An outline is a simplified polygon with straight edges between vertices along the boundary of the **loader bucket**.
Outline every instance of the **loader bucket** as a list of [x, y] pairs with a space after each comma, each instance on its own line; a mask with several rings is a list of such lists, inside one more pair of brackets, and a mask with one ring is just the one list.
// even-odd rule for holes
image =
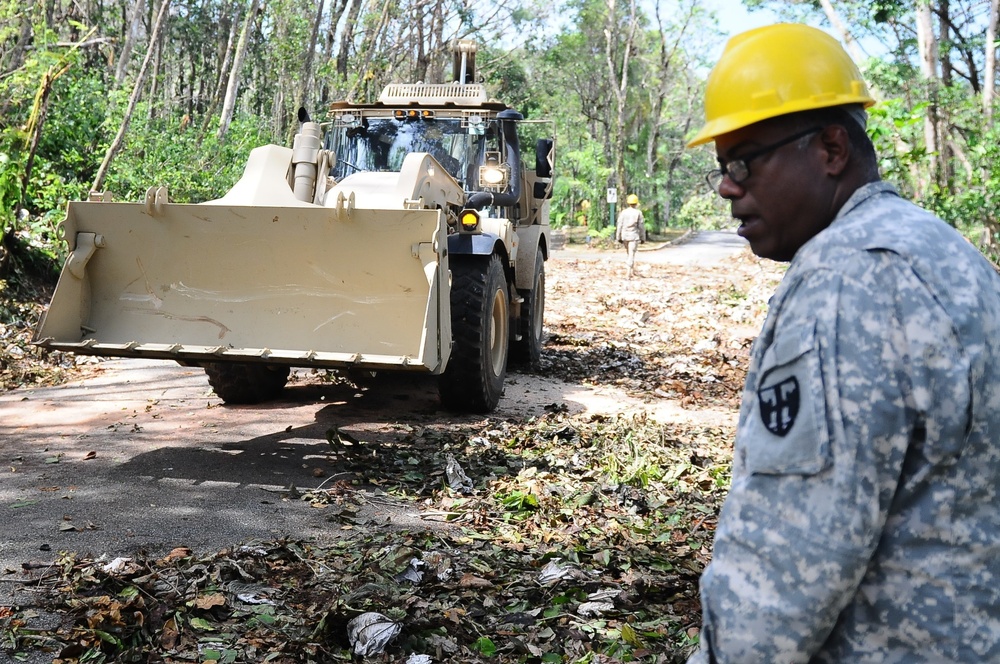
[[445, 221], [439, 210], [380, 210], [324, 207], [294, 201], [283, 205], [231, 204], [228, 198], [204, 204], [170, 204], [154, 192], [145, 203], [71, 202], [63, 229], [71, 250], [47, 312], [36, 330], [35, 342], [44, 347], [83, 354], [164, 358], [193, 364], [224, 361], [257, 362], [294, 366], [396, 369], [440, 373], [447, 359], [450, 344]]

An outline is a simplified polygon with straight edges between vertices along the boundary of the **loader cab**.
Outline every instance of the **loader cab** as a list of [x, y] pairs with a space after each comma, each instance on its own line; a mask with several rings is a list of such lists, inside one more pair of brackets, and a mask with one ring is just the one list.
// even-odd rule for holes
[[[338, 182], [346, 182], [355, 174], [366, 172], [399, 172], [406, 157], [413, 153], [429, 153], [467, 194], [466, 206], [486, 216], [509, 219], [516, 225], [537, 225], [548, 212], [541, 209], [552, 193], [551, 165], [552, 139], [536, 139], [543, 125], [525, 119], [521, 113], [498, 102], [489, 101], [482, 86], [415, 84], [397, 92], [390, 86], [377, 104], [364, 105], [339, 102], [332, 106], [324, 147], [334, 154], [334, 165], [329, 174]], [[531, 145], [519, 136], [523, 131], [534, 144], [534, 155], [523, 154], [522, 146]], [[472, 96], [466, 101], [457, 92]], [[451, 101], [440, 101], [452, 93]]]
[[327, 148], [336, 154], [336, 162], [331, 175], [339, 181], [356, 172], [367, 171], [384, 172], [399, 172], [406, 156], [412, 152], [425, 152], [431, 154], [439, 164], [467, 190], [476, 188], [479, 169], [487, 150], [487, 135], [470, 134], [462, 118], [434, 117], [432, 111], [413, 110], [408, 112], [400, 110], [379, 115], [342, 115], [327, 134]]

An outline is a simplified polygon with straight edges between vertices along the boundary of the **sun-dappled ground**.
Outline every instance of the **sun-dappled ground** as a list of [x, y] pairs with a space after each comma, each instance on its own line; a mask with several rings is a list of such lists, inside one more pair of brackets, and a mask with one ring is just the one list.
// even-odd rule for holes
[[[728, 486], [733, 425], [750, 346], [780, 274], [779, 267], [743, 253], [718, 265], [678, 266], [641, 262], [639, 278], [624, 280], [622, 262], [585, 260], [562, 251], [547, 264], [547, 343], [539, 373], [576, 383], [613, 387], [649, 408], [618, 415], [573, 414], [557, 401], [540, 416], [400, 423], [391, 434], [364, 441], [334, 426], [327, 431], [329, 464], [341, 471], [309, 490], [289, 486], [281, 501], [303, 501], [324, 514], [330, 528], [324, 538], [242, 543], [207, 555], [181, 547], [164, 556], [138, 553], [126, 559], [93, 559], [66, 552], [4, 572], [2, 582], [24, 584], [24, 603], [0, 608], [0, 649], [13, 657], [43, 654], [53, 662], [329, 662], [334, 661], [433, 662], [682, 662], [696, 641], [700, 616], [696, 582], [709, 557], [716, 516]], [[63, 355], [48, 364], [27, 342], [31, 305], [7, 302], [0, 339], [0, 368], [6, 385], [53, 381], [82, 369]], [[381, 504], [406, 507], [418, 516], [412, 528], [389, 527], [370, 507]], [[688, 417], [664, 417], [660, 406], [668, 403]]]

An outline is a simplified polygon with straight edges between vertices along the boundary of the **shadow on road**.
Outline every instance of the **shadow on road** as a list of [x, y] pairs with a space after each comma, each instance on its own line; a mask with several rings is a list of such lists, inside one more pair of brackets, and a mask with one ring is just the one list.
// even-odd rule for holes
[[[59, 552], [116, 556], [142, 550], [160, 555], [179, 545], [210, 553], [242, 541], [280, 537], [309, 538], [339, 533], [344, 524], [288, 492], [291, 486], [301, 492], [353, 477], [387, 486], [420, 467], [432, 482], [440, 483], [443, 466], [431, 473], [422, 464], [440, 461], [441, 446], [488, 424], [540, 415], [553, 403], [574, 413], [586, 409], [593, 390], [538, 376], [511, 373], [499, 409], [489, 417], [440, 411], [435, 379], [402, 375], [361, 389], [307, 379], [292, 382], [280, 400], [256, 406], [224, 406], [212, 392], [202, 371], [162, 362], [130, 361], [102, 362], [88, 379], [59, 387], [21, 390], [0, 395], [0, 445], [7, 470], [0, 486], [0, 508], [6, 512], [4, 542], [0, 544], [0, 580], [13, 578], [27, 560], [55, 561]], [[424, 527], [411, 506], [384, 497], [366, 508], [368, 517]], [[0, 601], [10, 601], [15, 584], [0, 584]], [[337, 443], [333, 431], [358, 440], [355, 444]]]

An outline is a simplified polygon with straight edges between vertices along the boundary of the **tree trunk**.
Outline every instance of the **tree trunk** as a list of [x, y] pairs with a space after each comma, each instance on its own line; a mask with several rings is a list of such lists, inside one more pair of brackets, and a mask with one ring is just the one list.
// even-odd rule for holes
[[411, 23], [415, 26], [416, 32], [416, 37], [414, 45], [416, 51], [414, 57], [414, 80], [426, 80], [429, 58], [427, 51], [427, 39], [425, 33], [425, 23], [423, 19], [424, 11], [424, 7], [422, 2], [413, 3], [411, 10], [412, 14]]
[[355, 29], [362, 5], [365, 0], [351, 0], [351, 5], [341, 31], [340, 42], [340, 46], [336, 63], [336, 70], [341, 79], [346, 81], [348, 77], [348, 71], [350, 51], [353, 42]]
[[[944, 47], [939, 49], [940, 67], [939, 73], [942, 86], [947, 87], [952, 84], [953, 66], [951, 60], [952, 38], [949, 16], [950, 16], [950, 7], [949, 0], [938, 0], [938, 6], [937, 10], [938, 18], [938, 44]], [[969, 74], [974, 76], [974, 72]]]
[[991, 0], [984, 53], [985, 67], [984, 81], [982, 99], [983, 107], [987, 120], [988, 125], [992, 119], [993, 111], [993, 100], [995, 95], [996, 73], [996, 44], [998, 28], [998, 20], [1000, 20], [1000, 0]]
[[227, 80], [227, 76], [234, 51], [239, 22], [230, 18], [229, 23], [228, 37], [213, 91], [206, 107], [197, 139], [197, 145], [201, 145], [209, 129], [215, 111], [221, 101], [222, 90]]
[[259, 0], [251, 0], [251, 6], [249, 10], [241, 32], [229, 79], [218, 130], [217, 137], [220, 142], [224, 139], [230, 125], [235, 106], [238, 89], [240, 73], [247, 48], [250, 33], [253, 27], [259, 7]]
[[[614, 172], [614, 185], [624, 196], [625, 192], [625, 158], [627, 106], [629, 87], [630, 58], [636, 47], [635, 41], [638, 25], [636, 0], [629, 0], [629, 11], [627, 33], [623, 36], [619, 34], [616, 0], [607, 0], [607, 26], [605, 30], [605, 57], [608, 70], [610, 87], [615, 101], [615, 115], [609, 129], [610, 134], [609, 138]], [[616, 62], [616, 48], [621, 48], [620, 63]]]
[[[940, 151], [938, 131], [938, 92], [939, 79], [937, 69], [938, 59], [937, 55], [938, 45], [933, 26], [931, 7], [925, 2], [918, 2], [916, 9], [917, 32], [921, 71], [924, 77], [927, 88], [928, 104], [924, 124], [925, 147], [928, 157], [930, 182], [937, 182], [939, 178], [939, 157]], [[925, 181], [919, 184], [924, 194], [929, 183]]]
[[[24, 62], [25, 55], [32, 41], [33, 34], [33, 30], [30, 11], [26, 10], [22, 10], [19, 14], [20, 23], [20, 30], [12, 51], [6, 62], [0, 62], [0, 73], [5, 73], [12, 72], [20, 68]], [[6, 110], [9, 100], [4, 102], [4, 110]]]
[[326, 4], [325, 0], [320, 0], [317, 4], [318, 8], [313, 25], [310, 43], [306, 55], [302, 73], [302, 82], [296, 106], [303, 106], [306, 102], [306, 98], [313, 86], [313, 66], [315, 58], [315, 53], [318, 43], [320, 28]]
[[145, 0], [136, 0], [131, 12], [125, 36], [125, 40], [116, 65], [115, 76], [115, 85], [120, 87], [124, 80], [127, 70], [128, 63], [135, 41], [137, 40], [143, 14], [145, 10]]
[[[651, 95], [651, 129], [646, 151], [646, 165], [647, 175], [654, 184], [655, 226], [657, 233], [670, 225], [671, 201], [669, 196], [672, 188], [673, 174], [683, 154], [687, 149], [682, 142], [676, 145], [672, 151], [661, 160], [658, 155], [663, 129], [668, 123], [676, 125], [676, 119], [663, 120], [663, 108], [669, 99], [675, 59], [682, 50], [682, 46], [700, 8], [697, 4], [689, 4], [678, 29], [674, 28], [672, 36], [665, 23], [665, 18], [658, 2], [655, 9], [658, 31], [659, 52], [658, 67], [658, 89]], [[683, 114], [684, 122], [680, 132], [682, 136], [686, 135], [695, 113], [692, 102], [698, 95], [690, 94], [681, 96], [687, 107], [687, 112]], [[663, 179], [657, 176], [662, 172], [661, 163], [665, 159], [667, 163], [666, 179], [662, 187], [657, 186]]]
[[357, 70], [362, 73], [356, 80], [349, 92], [349, 98], [354, 98], [360, 91], [361, 101], [369, 102], [374, 100], [373, 86], [378, 84], [374, 76], [369, 76], [373, 59], [382, 57], [386, 52], [382, 44], [382, 36], [386, 26], [390, 22], [392, 10], [394, 6], [394, 0], [381, 0], [378, 17], [372, 28], [365, 37], [365, 41], [359, 51], [360, 61], [357, 65]]
[[432, 42], [433, 46], [430, 50], [430, 80], [437, 83], [441, 83], [445, 82], [445, 62], [446, 58], [442, 56], [446, 49], [444, 42], [444, 34], [445, 22], [444, 9], [442, 0], [435, 0], [432, 16]]
[[[48, 110], [48, 104], [54, 82], [70, 68], [71, 64], [61, 64], [58, 70], [51, 66], [44, 75], [39, 89], [36, 94], [35, 101], [28, 123], [27, 130], [31, 137], [22, 177], [20, 195], [14, 207], [12, 228], [16, 230], [23, 204], [27, 197], [27, 192], [33, 167], [33, 163], [36, 156]], [[5, 241], [10, 233], [4, 231], [1, 235]], [[0, 266], [0, 274], [3, 274], [2, 266]]]
[[347, 96], [353, 99], [360, 93], [361, 101], [368, 102], [372, 101], [379, 90], [374, 89], [381, 82], [374, 75], [370, 76], [373, 59], [383, 57], [387, 51], [382, 43], [382, 36], [391, 18], [394, 0], [381, 0], [377, 22], [373, 20], [373, 26], [366, 36], [364, 42], [359, 50], [360, 60], [355, 68], [361, 73], [356, 79]]
[[857, 42], [841, 20], [838, 13], [830, 0], [819, 0], [822, 8], [833, 29], [839, 34], [847, 50], [856, 63], [862, 63], [866, 59]]
[[[152, 72], [150, 76], [149, 104], [147, 104], [147, 120], [152, 121], [159, 87], [160, 76], [163, 65], [163, 42], [166, 40], [158, 40], [156, 45], [152, 63]], [[170, 102], [169, 97], [165, 95], [164, 104], [169, 106]]]
[[[336, 40], [336, 26], [339, 24], [347, 5], [347, 0], [335, 0], [331, 9], [324, 49], [324, 62], [332, 62], [334, 59], [333, 53]], [[319, 101], [322, 106], [326, 106], [330, 102], [331, 92], [330, 77], [324, 77], [319, 96]]]
[[121, 148], [132, 115], [139, 98], [150, 62], [155, 51], [164, 17], [166, 16], [170, 0], [163, 0], [157, 15], [147, 52], [138, 75], [121, 125], [118, 132], [108, 149], [90, 190], [100, 191], [102, 187], [108, 170], [113, 159]]
[[[946, 191], [953, 192], [955, 175], [953, 142], [949, 140], [948, 117], [950, 112], [948, 104], [936, 103], [937, 113], [935, 131], [938, 148], [937, 170], [934, 175], [938, 185]], [[951, 57], [953, 38], [950, 16], [950, 0], [939, 0], [938, 15], [939, 32], [938, 41], [943, 47], [939, 48], [940, 64], [940, 84], [937, 90], [951, 88], [954, 69]], [[975, 79], [975, 67], [970, 72], [970, 78]], [[935, 102], [940, 102], [940, 96], [933, 97]]]
[[[853, 60], [859, 65], [865, 62], [867, 58], [853, 35], [844, 23], [831, 0], [820, 0], [821, 5], [827, 18], [831, 25], [837, 32]], [[882, 97], [880, 91], [873, 84], [869, 83], [869, 93], [877, 100]]]

